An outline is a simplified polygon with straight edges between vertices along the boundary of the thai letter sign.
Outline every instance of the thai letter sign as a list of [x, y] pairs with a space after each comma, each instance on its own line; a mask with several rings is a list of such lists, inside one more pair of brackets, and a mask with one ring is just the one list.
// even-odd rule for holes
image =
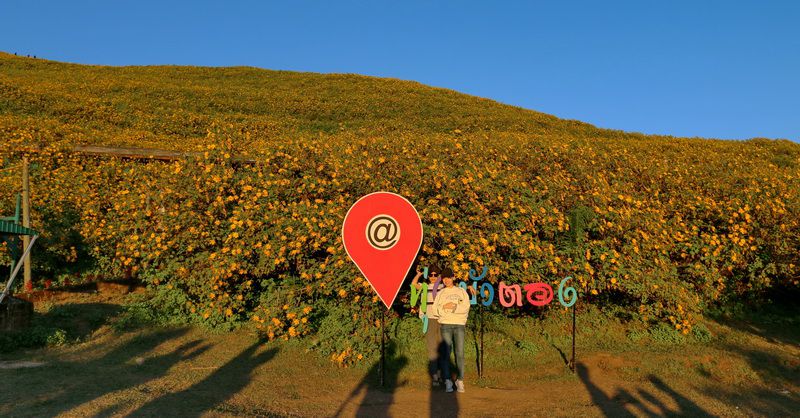
[[[497, 295], [500, 305], [505, 308], [522, 307], [525, 300], [531, 305], [539, 307], [544, 306], [552, 302], [554, 298], [554, 290], [549, 284], [541, 282], [531, 283], [522, 285], [516, 284], [507, 284], [503, 280], [498, 283]], [[484, 266], [479, 276], [473, 268], [469, 272], [469, 277], [471, 284], [465, 281], [458, 284], [466, 291], [470, 286], [473, 290], [470, 305], [475, 305], [479, 303], [478, 294], [481, 298], [480, 303], [484, 306], [490, 306], [495, 299], [495, 287], [489, 282], [478, 283], [487, 276], [488, 267]], [[577, 302], [577, 292], [575, 288], [566, 285], [572, 278], [568, 276], [560, 281], [557, 292], [558, 301], [563, 306], [569, 308]], [[426, 302], [421, 296], [427, 291], [427, 284], [422, 284], [423, 290], [418, 291], [411, 285], [411, 308], [420, 305], [420, 309], [424, 309]], [[433, 295], [434, 299], [441, 284], [441, 277], [433, 285]]]

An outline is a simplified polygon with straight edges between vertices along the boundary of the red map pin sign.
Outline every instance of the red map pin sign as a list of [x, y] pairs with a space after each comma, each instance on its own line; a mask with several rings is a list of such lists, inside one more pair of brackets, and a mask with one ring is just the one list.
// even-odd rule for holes
[[362, 197], [350, 208], [345, 218], [342, 231], [343, 243], [348, 256], [352, 259], [388, 309], [393, 302], [420, 249], [423, 233], [421, 220], [416, 210], [408, 200], [397, 194], [386, 192], [375, 192]]

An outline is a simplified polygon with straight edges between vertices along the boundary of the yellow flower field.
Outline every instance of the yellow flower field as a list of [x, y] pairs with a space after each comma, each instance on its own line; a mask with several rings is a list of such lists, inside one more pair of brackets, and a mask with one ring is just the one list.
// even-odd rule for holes
[[[341, 332], [351, 336], [328, 351], [337, 363], [359, 361], [368, 350], [351, 342], [371, 336], [373, 292], [343, 250], [340, 235], [344, 213], [359, 196], [381, 189], [402, 194], [416, 206], [424, 224], [423, 264], [440, 259], [465, 279], [469, 269], [489, 266], [488, 281], [557, 283], [569, 274], [583, 302], [621, 308], [631, 319], [665, 321], [686, 333], [708, 307], [757, 302], [772, 292], [799, 289], [800, 269], [800, 145], [780, 140], [727, 141], [648, 136], [607, 130], [411, 82], [346, 75], [322, 75], [267, 71], [248, 68], [134, 67], [113, 68], [65, 64], [0, 55], [0, 188], [4, 213], [12, 212], [22, 156], [31, 158], [33, 226], [44, 233], [33, 258], [37, 278], [93, 271], [108, 277], [133, 276], [148, 283], [175, 315], [214, 325], [253, 321], [269, 339], [310, 335], [328, 318], [350, 318]], [[185, 158], [169, 162], [90, 157], [69, 151], [79, 144], [135, 146], [194, 152]], [[576, 235], [576, 215], [585, 221]]]

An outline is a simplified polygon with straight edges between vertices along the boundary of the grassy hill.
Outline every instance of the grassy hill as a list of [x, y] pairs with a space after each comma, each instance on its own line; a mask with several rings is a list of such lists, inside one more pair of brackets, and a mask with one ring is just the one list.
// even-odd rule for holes
[[[325, 338], [320, 351], [345, 364], [370, 353], [371, 317], [373, 294], [341, 247], [340, 230], [345, 212], [358, 197], [380, 189], [402, 193], [418, 208], [426, 231], [420, 263], [443, 262], [464, 278], [470, 268], [490, 267], [487, 281], [523, 284], [540, 280], [554, 285], [570, 275], [582, 299], [627, 320], [656, 323], [686, 334], [701, 315], [713, 311], [738, 309], [797, 291], [800, 277], [800, 144], [772, 140], [728, 141], [651, 136], [604, 129], [413, 82], [348, 75], [325, 75], [242, 68], [150, 67], [107, 67], [66, 64], [0, 54], [0, 194], [5, 212], [10, 212], [19, 183], [18, 168], [24, 154], [33, 160], [33, 226], [44, 232], [33, 261], [40, 285], [47, 277], [61, 283], [76, 275], [133, 276], [151, 285], [156, 306], [168, 316], [216, 325], [254, 321], [271, 340], [317, 333]], [[103, 144], [201, 151], [197, 156], [174, 162], [147, 162], [84, 157], [67, 152], [76, 144]], [[240, 166], [231, 159], [237, 155], [250, 155], [257, 164]], [[535, 311], [527, 305], [516, 313], [550, 314], [554, 308]]]
[[0, 52], [0, 113], [12, 123], [24, 123], [25, 118], [36, 118], [37, 123], [56, 124], [84, 136], [83, 141], [131, 145], [152, 145], [188, 148], [202, 141], [211, 123], [226, 124], [275, 136], [353, 131], [369, 134], [384, 134], [398, 131], [425, 134], [437, 133], [510, 132], [534, 135], [556, 135], [574, 138], [639, 138], [643, 136], [601, 129], [585, 123], [559, 119], [549, 115], [443, 89], [429, 87], [415, 82], [347, 74], [322, 74], [275, 71], [246, 67], [219, 68], [164, 66], [127, 67], [88, 66], [17, 57]]

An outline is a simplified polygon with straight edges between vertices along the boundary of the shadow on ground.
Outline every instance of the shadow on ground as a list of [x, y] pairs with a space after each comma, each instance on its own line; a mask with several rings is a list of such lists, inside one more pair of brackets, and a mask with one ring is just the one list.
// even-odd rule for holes
[[129, 416], [197, 416], [220, 405], [244, 388], [251, 381], [259, 366], [271, 360], [279, 351], [275, 347], [257, 354], [260, 343], [254, 343], [231, 360], [216, 370], [203, 380], [179, 392], [167, 394], [149, 402], [138, 409]]
[[[639, 388], [634, 394], [625, 389], [618, 389], [612, 394], [608, 394], [596, 383], [592, 379], [591, 373], [585, 363], [578, 361], [576, 369], [578, 376], [590, 394], [593, 404], [599, 408], [606, 417], [634, 417], [642, 414], [649, 416], [679, 415], [684, 416], [709, 416], [710, 414], [686, 397], [678, 393], [657, 376], [651, 375], [646, 378], [657, 390], [653, 392]], [[677, 404], [677, 408], [668, 407], [664, 401], [665, 397]]]
[[45, 312], [34, 312], [30, 325], [22, 329], [0, 333], [0, 352], [11, 352], [26, 348], [36, 348], [45, 346], [86, 340], [96, 331], [119, 313], [121, 309], [120, 305], [111, 303], [66, 303], [54, 306]]
[[[187, 332], [186, 328], [160, 330], [141, 334], [96, 358], [86, 361], [54, 361], [41, 368], [10, 371], [29, 384], [25, 398], [5, 403], [5, 407], [0, 407], [0, 415], [24, 415], [37, 416], [40, 408], [48, 414], [54, 414], [67, 412], [83, 404], [119, 390], [139, 386], [165, 375], [176, 363], [193, 358], [205, 351], [207, 347], [200, 344], [199, 340], [187, 342], [168, 353], [148, 358], [140, 365], [136, 360], [145, 356], [156, 347], [165, 342], [182, 336]], [[58, 369], [63, 379], [56, 386], [52, 383], [53, 369]], [[14, 380], [12, 376], [4, 376], [7, 383]]]
[[[744, 385], [730, 386], [717, 385], [704, 390], [705, 394], [730, 405], [735, 405], [747, 415], [794, 416], [800, 406], [800, 394], [796, 393], [797, 386], [800, 381], [800, 358], [791, 355], [788, 351], [776, 348], [782, 346], [800, 347], [800, 309], [792, 305], [780, 305], [765, 312], [752, 313], [747, 320], [719, 320], [721, 324], [752, 336], [744, 341], [734, 338], [719, 342], [719, 347], [729, 353], [732, 357], [743, 359], [752, 371]], [[759, 339], [768, 344], [759, 344]]]
[[[342, 416], [349, 404], [358, 403], [355, 415], [361, 417], [389, 416], [388, 410], [394, 399], [394, 392], [406, 382], [399, 382], [400, 371], [408, 365], [408, 360], [405, 356], [397, 354], [396, 342], [389, 341], [386, 346], [386, 369], [384, 377], [384, 383], [381, 387], [380, 381], [381, 365], [380, 361], [375, 363], [351, 392], [333, 416]], [[359, 399], [363, 392], [363, 396]]]
[[[713, 413], [697, 404], [709, 405], [708, 399], [712, 399], [729, 408], [745, 415], [760, 416], [794, 416], [800, 404], [800, 397], [797, 392], [797, 385], [800, 380], [800, 360], [792, 354], [800, 341], [800, 319], [794, 311], [787, 311], [782, 315], [765, 315], [751, 314], [748, 320], [724, 320], [719, 323], [734, 331], [709, 342], [711, 355], [704, 356], [696, 365], [696, 370], [687, 370], [679, 392], [663, 378], [652, 374], [648, 375], [636, 389], [615, 388], [603, 378], [602, 371], [582, 362], [577, 364], [577, 373], [580, 380], [589, 393], [593, 403], [605, 416], [614, 417], [681, 415], [698, 416], [709, 416]], [[686, 390], [685, 380], [693, 373], [697, 373], [697, 380]], [[682, 353], [675, 351], [675, 363], [683, 364]]]

